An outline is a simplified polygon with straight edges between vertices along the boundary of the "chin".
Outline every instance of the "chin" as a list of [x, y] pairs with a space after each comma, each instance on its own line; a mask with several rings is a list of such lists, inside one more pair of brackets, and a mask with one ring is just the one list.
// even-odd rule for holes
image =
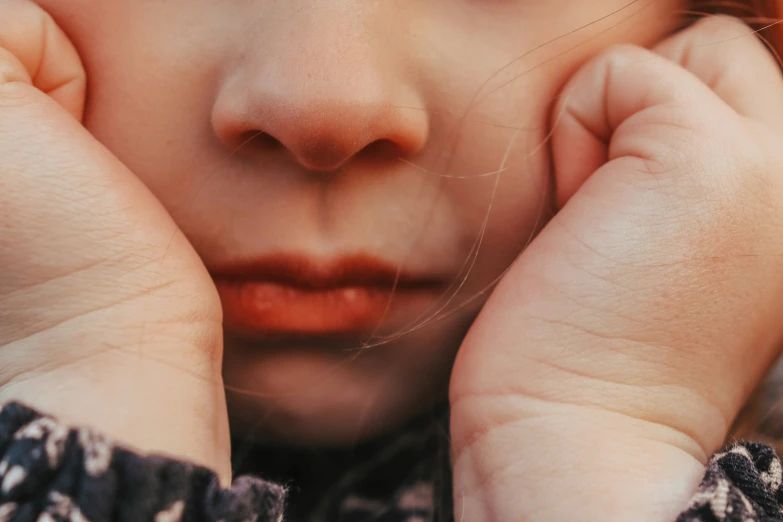
[[289, 402], [284, 400], [270, 401], [242, 398], [230, 395], [229, 406], [232, 434], [242, 439], [251, 439], [261, 444], [295, 447], [349, 447], [391, 431], [402, 425], [410, 418], [434, 406], [439, 401], [420, 401], [415, 406], [392, 400], [380, 399], [368, 409], [362, 403], [346, 404], [337, 400], [333, 401], [327, 396], [306, 404]]
[[275, 346], [265, 343], [227, 339], [224, 361], [224, 376], [232, 432], [236, 437], [253, 439], [261, 443], [289, 446], [344, 447], [379, 436], [400, 426], [410, 419], [447, 400], [448, 382], [454, 357], [461, 337], [436, 342], [429, 334], [418, 338], [357, 352], [349, 349], [357, 344], [326, 346], [323, 343]]

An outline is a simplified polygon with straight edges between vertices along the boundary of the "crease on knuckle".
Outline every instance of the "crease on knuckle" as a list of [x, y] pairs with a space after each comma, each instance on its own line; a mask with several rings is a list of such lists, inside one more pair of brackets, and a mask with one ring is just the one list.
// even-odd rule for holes
[[20, 108], [31, 107], [39, 104], [40, 100], [36, 95], [35, 89], [28, 83], [21, 81], [8, 81], [4, 82], [0, 73], [0, 109], [13, 108]]

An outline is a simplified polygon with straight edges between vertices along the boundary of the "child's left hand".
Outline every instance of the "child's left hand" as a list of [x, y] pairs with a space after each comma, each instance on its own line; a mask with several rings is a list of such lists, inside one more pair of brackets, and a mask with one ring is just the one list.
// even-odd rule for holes
[[523, 520], [560, 521], [671, 520], [684, 508], [703, 475], [706, 459], [722, 445], [734, 417], [777, 354], [783, 334], [783, 82], [777, 64], [748, 27], [723, 16], [698, 23], [650, 51], [631, 46], [613, 48], [586, 65], [571, 80], [555, 113], [553, 152], [557, 201], [562, 209], [500, 283], [462, 347], [452, 378], [452, 425], [456, 520], [476, 522]]

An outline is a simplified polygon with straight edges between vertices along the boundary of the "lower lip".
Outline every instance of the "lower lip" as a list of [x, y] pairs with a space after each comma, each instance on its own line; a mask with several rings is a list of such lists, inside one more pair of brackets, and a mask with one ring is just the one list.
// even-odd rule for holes
[[250, 333], [315, 335], [371, 332], [391, 318], [399, 307], [412, 304], [411, 299], [419, 299], [431, 295], [432, 291], [400, 288], [393, 292], [388, 288], [363, 286], [317, 289], [310, 289], [263, 281], [225, 281], [217, 280], [216, 284], [222, 301], [225, 325], [228, 329]]

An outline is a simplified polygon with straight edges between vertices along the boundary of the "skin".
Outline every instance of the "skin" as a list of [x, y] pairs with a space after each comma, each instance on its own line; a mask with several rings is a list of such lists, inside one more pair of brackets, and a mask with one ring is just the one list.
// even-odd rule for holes
[[[386, 430], [444, 398], [452, 360], [466, 330], [487, 294], [474, 298], [500, 276], [546, 218], [551, 167], [545, 146], [550, 105], [573, 70], [599, 49], [615, 41], [651, 44], [671, 29], [679, 1], [657, 1], [642, 10], [624, 0], [593, 2], [380, 2], [368, 6], [361, 2], [292, 3], [243, 0], [239, 2], [45, 0], [36, 2], [54, 18], [74, 44], [84, 64], [90, 87], [83, 124], [156, 195], [208, 267], [244, 256], [256, 256], [294, 250], [327, 257], [359, 251], [375, 255], [403, 269], [465, 283], [445, 311], [455, 311], [450, 317], [354, 357], [364, 337], [281, 341], [273, 348], [262, 340], [226, 334], [224, 373], [233, 428], [287, 443], [345, 444]], [[618, 10], [617, 14], [514, 62], [523, 53]], [[393, 335], [420, 315], [412, 312], [397, 325], [381, 325], [379, 334]], [[491, 203], [492, 209], [477, 258], [470, 257]], [[283, 144], [272, 147], [268, 138], [242, 143], [254, 132], [264, 132]], [[501, 176], [474, 176], [499, 170], [508, 147], [512, 147]], [[385, 122], [370, 130], [367, 121]], [[380, 139], [386, 147], [367, 147]], [[473, 263], [466, 280], [465, 262]]]
[[[701, 480], [707, 459], [724, 445], [730, 425], [783, 344], [780, 310], [783, 303], [783, 192], [781, 142], [783, 138], [783, 79], [777, 62], [748, 27], [733, 18], [717, 17], [701, 21], [650, 49], [622, 45], [605, 51], [571, 77], [559, 104], [552, 145], [560, 211], [515, 264], [486, 305], [460, 351], [451, 382], [452, 446], [457, 511], [467, 520], [574, 520], [624, 520], [671, 521], [685, 508]], [[482, 353], [492, 345], [494, 358]]]
[[[457, 518], [468, 520], [573, 520], [672, 520], [699, 481], [707, 456], [719, 447], [733, 418], [778, 351], [783, 335], [777, 310], [783, 305], [783, 184], [780, 180], [783, 109], [783, 81], [776, 63], [747, 27], [732, 19], [716, 18], [677, 34], [648, 50], [635, 44], [605, 48], [613, 39], [594, 26], [601, 39], [578, 47], [581, 59], [551, 70], [533, 86], [552, 85], [550, 102], [563, 88], [550, 126], [544, 109], [540, 133], [552, 128], [551, 163], [535, 146], [525, 150], [531, 165], [503, 185], [497, 203], [536, 177], [553, 176], [556, 214], [508, 271], [465, 338], [450, 377], [451, 429]], [[102, 135], [98, 109], [109, 84], [120, 90], [155, 81], [156, 76], [100, 75], [100, 49], [91, 56], [76, 30], [76, 19], [48, 5], [52, 20], [23, 0], [7, 1], [0, 8], [12, 10], [17, 24], [0, 28], [0, 155], [2, 162], [0, 262], [13, 276], [0, 278], [0, 333], [3, 360], [0, 399], [19, 398], [70, 421], [90, 423], [137, 448], [172, 454], [210, 466], [228, 481], [224, 380], [241, 379], [231, 358], [244, 362], [258, 386], [321, 374], [335, 365], [316, 350], [272, 350], [254, 367], [228, 331], [224, 351], [219, 302], [205, 270], [208, 255], [171, 202], [139, 171], [154, 149], [123, 147], [132, 135]], [[369, 374], [339, 373], [341, 387], [319, 386], [319, 399], [306, 404], [307, 395], [257, 394], [239, 409], [263, 414], [270, 431], [301, 441], [340, 442], [342, 431], [316, 414], [305, 423], [296, 414], [320, 406], [350, 413], [377, 431], [408, 415], [401, 397], [416, 397], [418, 383], [408, 371], [396, 392], [370, 403], [390, 417], [375, 425], [361, 406], [372, 393]], [[285, 156], [312, 174], [324, 175], [316, 160], [333, 159], [340, 140], [318, 142], [339, 126], [328, 121], [357, 105], [342, 103], [330, 113], [321, 99], [317, 119], [290, 117], [291, 104], [257, 106], [289, 115], [274, 122], [302, 121]], [[658, 34], [644, 36], [641, 25], [622, 35], [648, 44], [662, 37], [675, 18], [676, 5], [651, 16]], [[403, 341], [377, 362], [388, 376], [412, 360]], [[520, 204], [523, 192], [505, 210], [534, 232], [539, 214]], [[256, 92], [247, 86], [234, 92], [217, 82], [209, 112], [220, 114], [219, 94], [232, 91], [240, 102]], [[443, 184], [432, 208], [460, 202]], [[95, 83], [81, 127], [85, 79], [94, 73]], [[226, 143], [221, 125], [231, 111], [210, 119], [218, 143]], [[107, 10], [128, 9], [114, 36], [122, 35], [134, 9], [129, 2]], [[528, 96], [510, 107], [532, 109], [547, 104]], [[450, 352], [435, 326], [430, 350]], [[209, 71], [183, 59], [166, 63], [191, 71]], [[508, 221], [486, 235], [508, 240]], [[448, 224], [442, 237], [427, 237], [449, 252]], [[188, 97], [184, 94], [160, 106], [161, 115]], [[579, 11], [551, 13], [553, 26]], [[488, 140], [472, 140], [475, 163]], [[357, 151], [341, 169], [357, 163], [371, 147]], [[345, 400], [349, 388], [366, 393], [362, 400]], [[415, 362], [426, 368], [429, 350], [419, 350]], [[75, 49], [52, 21], [57, 20], [75, 42]], [[142, 156], [134, 167], [122, 150]], [[225, 43], [217, 39], [209, 50], [219, 54]], [[434, 115], [426, 136], [437, 136]], [[118, 132], [135, 128], [129, 123], [111, 128]], [[241, 53], [228, 65], [247, 64]], [[498, 114], [519, 114], [498, 104]], [[158, 61], [167, 54], [142, 55]], [[221, 16], [203, 18], [216, 25]]]

